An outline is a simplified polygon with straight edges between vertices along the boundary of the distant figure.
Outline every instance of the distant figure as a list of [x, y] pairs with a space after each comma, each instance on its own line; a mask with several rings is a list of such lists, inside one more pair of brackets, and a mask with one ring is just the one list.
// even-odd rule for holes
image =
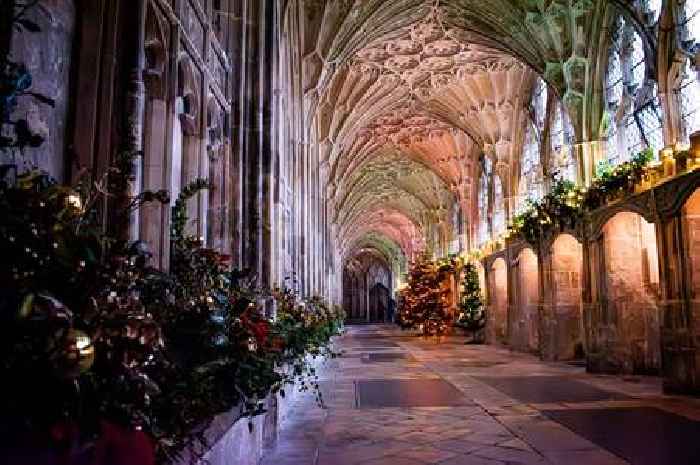
[[394, 323], [394, 317], [396, 306], [396, 304], [395, 300], [390, 298], [388, 307], [387, 316], [388, 322]]

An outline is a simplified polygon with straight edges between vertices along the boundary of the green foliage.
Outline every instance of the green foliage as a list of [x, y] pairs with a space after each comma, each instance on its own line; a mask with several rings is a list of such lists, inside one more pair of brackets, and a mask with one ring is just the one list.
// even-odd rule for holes
[[563, 230], [576, 228], [579, 223], [586, 213], [601, 207], [607, 203], [633, 191], [635, 185], [641, 181], [646, 166], [653, 159], [653, 153], [650, 148], [634, 156], [631, 160], [614, 167], [606, 162], [600, 164], [597, 168], [596, 176], [589, 189], [579, 188], [569, 181], [556, 181], [548, 195], [538, 202], [531, 202], [526, 211], [514, 218], [510, 229], [531, 244], [537, 246], [542, 238], [552, 235]]
[[188, 218], [187, 211], [187, 202], [199, 192], [211, 188], [209, 183], [206, 179], [198, 178], [184, 186], [172, 209], [171, 222], [171, 239], [177, 242], [185, 240], [185, 230]]
[[168, 462], [188, 445], [205, 442], [203, 433], [213, 417], [239, 405], [241, 416], [262, 413], [262, 401], [269, 393], [282, 392], [285, 384], [296, 381], [305, 388], [317, 386], [314, 370], [306, 356], [333, 355], [327, 348], [331, 336], [338, 331], [343, 317], [318, 297], [302, 303], [290, 291], [276, 291], [279, 309], [277, 321], [263, 315], [257, 302], [269, 298], [246, 274], [231, 270], [229, 257], [202, 246], [199, 239], [185, 235], [187, 200], [208, 184], [200, 179], [187, 186], [175, 203], [170, 272], [162, 272], [149, 266], [150, 254], [144, 242], [128, 243], [104, 224], [101, 210], [107, 201], [124, 206], [123, 217], [146, 202], [170, 203], [166, 192], [145, 192], [132, 199], [125, 194], [132, 176], [133, 154], [122, 154], [103, 176], [94, 181], [88, 174], [74, 187], [60, 185], [41, 172], [25, 172], [14, 184], [0, 183], [0, 252], [4, 257], [0, 272], [0, 348], [4, 354], [0, 367], [6, 394], [0, 401], [0, 428], [18, 435], [44, 433], [63, 421], [75, 426], [85, 438], [97, 433], [103, 420], [144, 431], [156, 440], [159, 461]]
[[454, 268], [450, 261], [445, 260], [438, 263], [433, 262], [427, 255], [421, 255], [411, 267], [407, 287], [401, 292], [396, 320], [397, 324], [404, 329], [419, 329], [425, 334], [443, 334], [447, 329], [451, 319], [442, 294], [441, 285], [446, 273], [452, 273]]

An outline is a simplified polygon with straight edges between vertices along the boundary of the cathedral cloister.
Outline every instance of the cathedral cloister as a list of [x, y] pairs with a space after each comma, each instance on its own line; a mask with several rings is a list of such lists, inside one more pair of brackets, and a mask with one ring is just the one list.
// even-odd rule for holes
[[700, 463], [700, 75], [700, 0], [0, 0], [0, 231], [3, 379], [12, 380], [0, 407], [0, 462], [12, 464], [459, 465], [553, 464], [572, 465], [691, 465]]

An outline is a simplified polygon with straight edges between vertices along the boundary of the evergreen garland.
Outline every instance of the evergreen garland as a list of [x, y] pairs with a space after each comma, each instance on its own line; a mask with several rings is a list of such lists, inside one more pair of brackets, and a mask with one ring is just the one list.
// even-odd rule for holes
[[511, 233], [519, 235], [527, 242], [536, 246], [542, 238], [569, 229], [575, 229], [586, 214], [633, 191], [635, 186], [642, 180], [646, 167], [654, 156], [650, 148], [639, 153], [630, 160], [614, 167], [604, 163], [599, 167], [597, 175], [588, 189], [576, 187], [574, 183], [564, 180], [555, 180], [550, 193], [538, 202], [529, 202], [529, 206], [522, 214], [515, 216], [509, 229]]

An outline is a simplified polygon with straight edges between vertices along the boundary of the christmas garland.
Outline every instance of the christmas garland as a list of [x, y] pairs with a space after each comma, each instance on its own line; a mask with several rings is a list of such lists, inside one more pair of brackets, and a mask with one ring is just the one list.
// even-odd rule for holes
[[[2, 437], [17, 438], [17, 445], [32, 437], [32, 450], [50, 450], [74, 461], [75, 448], [68, 447], [75, 442], [94, 445], [80, 450], [93, 450], [115, 434], [147, 449], [164, 464], [187, 448], [196, 455], [206, 449], [205, 428], [215, 416], [239, 406], [242, 417], [262, 413], [265, 396], [283, 391], [286, 384], [296, 381], [312, 388], [315, 374], [305, 355], [328, 355], [327, 343], [338, 329], [344, 315], [318, 298], [302, 303], [292, 291], [276, 290], [273, 294], [279, 304], [277, 320], [270, 320], [260, 311], [257, 302], [268, 295], [255, 287], [253, 278], [230, 269], [230, 258], [203, 246], [197, 238], [185, 234], [187, 199], [208, 185], [200, 179], [184, 189], [173, 210], [171, 270], [166, 273], [149, 266], [150, 253], [144, 243], [122, 241], [119, 234], [133, 210], [148, 202], [169, 203], [167, 192], [142, 192], [137, 198], [126, 197], [133, 157], [126, 153], [102, 177], [94, 181], [87, 175], [74, 188], [57, 183], [38, 171], [21, 174], [14, 183], [0, 182], [0, 253], [4, 258], [0, 273], [0, 342], [4, 356], [0, 368], [6, 391], [0, 403]], [[104, 206], [111, 206], [109, 222], [104, 224]]]
[[[100, 176], [85, 172], [74, 186], [61, 185], [41, 171], [33, 170], [9, 176], [14, 166], [0, 166], [0, 253], [4, 259], [0, 271], [0, 375], [4, 382], [4, 395], [0, 400], [0, 449], [5, 457], [21, 457], [20, 463], [35, 463], [48, 454], [60, 463], [101, 463], [100, 459], [119, 453], [121, 462], [139, 464], [168, 463], [185, 451], [194, 460], [209, 447], [204, 433], [214, 416], [238, 406], [242, 417], [263, 412], [263, 400], [272, 393], [283, 395], [285, 385], [294, 381], [304, 388], [316, 387], [318, 401], [322, 402], [310, 356], [335, 355], [326, 347], [345, 319], [341, 309], [327, 305], [320, 297], [301, 302], [294, 292], [278, 288], [271, 294], [258, 289], [248, 273], [231, 270], [229, 257], [204, 247], [198, 238], [186, 235], [187, 200], [209, 185], [201, 178], [184, 187], [172, 210], [170, 272], [163, 272], [149, 265], [151, 255], [145, 243], [122, 240], [132, 212], [149, 202], [170, 203], [167, 191], [146, 191], [134, 197], [128, 196], [135, 154], [124, 153]], [[3, 41], [0, 59], [0, 151], [22, 151], [26, 147], [39, 147], [44, 139], [30, 129], [26, 119], [15, 116], [19, 98], [28, 97], [53, 107], [52, 100], [31, 90], [32, 78], [24, 64], [10, 59], [8, 41]], [[2, 2], [4, 32], [39, 32], [39, 27], [25, 16], [37, 0]], [[278, 301], [277, 319], [271, 321], [262, 313], [256, 303], [271, 296]]]
[[650, 148], [639, 153], [630, 160], [614, 167], [604, 164], [600, 166], [596, 177], [588, 189], [577, 187], [571, 181], [556, 180], [550, 192], [538, 202], [529, 201], [529, 206], [524, 212], [514, 217], [509, 228], [509, 234], [521, 236], [528, 243], [538, 245], [541, 239], [567, 229], [574, 229], [586, 214], [608, 203], [632, 192], [635, 186], [642, 180], [646, 167], [654, 156]]

